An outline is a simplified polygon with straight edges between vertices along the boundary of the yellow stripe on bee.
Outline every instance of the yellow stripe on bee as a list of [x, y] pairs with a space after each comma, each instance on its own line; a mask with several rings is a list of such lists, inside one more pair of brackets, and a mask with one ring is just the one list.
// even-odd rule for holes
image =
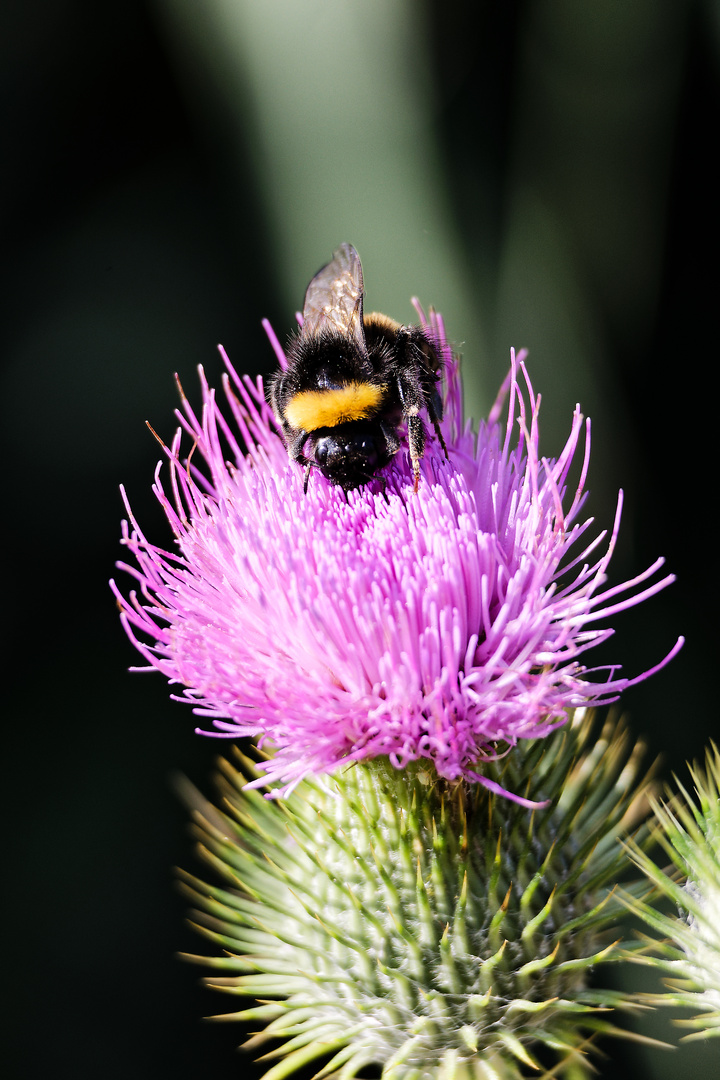
[[331, 427], [348, 422], [367, 418], [377, 411], [382, 402], [387, 387], [366, 382], [353, 381], [338, 388], [323, 390], [309, 390], [298, 393], [285, 408], [285, 417], [290, 426], [297, 431], [303, 430], [309, 432], [325, 427]]

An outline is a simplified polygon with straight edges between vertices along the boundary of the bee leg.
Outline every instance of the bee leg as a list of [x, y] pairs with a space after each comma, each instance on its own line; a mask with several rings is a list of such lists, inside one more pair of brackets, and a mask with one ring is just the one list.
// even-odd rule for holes
[[418, 327], [402, 326], [397, 331], [396, 342], [400, 360], [394, 371], [400, 401], [408, 431], [408, 442], [414, 477], [414, 491], [418, 490], [420, 469], [419, 462], [425, 448], [426, 430], [419, 413], [425, 408], [446, 457], [448, 452], [440, 426], [442, 415], [442, 400], [436, 386], [439, 363], [434, 347]]
[[417, 493], [419, 484], [420, 472], [420, 460], [424, 453], [426, 433], [424, 424], [418, 413], [417, 406], [411, 406], [407, 414], [408, 445], [414, 477], [413, 492]]
[[435, 433], [447, 459], [449, 460], [449, 455], [440, 424], [443, 414], [442, 400], [438, 391], [433, 389], [433, 393], [429, 395], [426, 406], [428, 415], [433, 425]]
[[387, 463], [398, 451], [401, 445], [394, 425], [388, 423], [380, 418], [379, 425], [385, 440], [385, 448], [387, 456], [386, 460], [383, 464]]
[[292, 434], [292, 429], [289, 429], [286, 438], [286, 446], [289, 458], [293, 461], [302, 464], [306, 464], [307, 460], [302, 452], [305, 443], [308, 437], [308, 433], [303, 430], [296, 433]]
[[423, 407], [427, 408], [426, 395], [421, 382], [417, 374], [413, 369], [409, 368], [397, 374], [397, 387], [404, 418], [407, 424], [408, 445], [414, 477], [414, 492], [418, 490], [420, 471], [419, 461], [424, 452], [426, 437], [425, 426], [420, 416], [420, 412]]
[[[306, 495], [309, 481], [310, 470], [316, 466], [315, 462], [305, 457], [303, 450], [304, 445], [308, 437], [308, 433], [302, 430], [287, 438], [286, 444], [288, 455], [291, 461], [295, 462], [305, 467], [304, 480], [304, 492]], [[288, 435], [292, 434], [292, 429], [288, 429]]]
[[387, 479], [383, 476], [379, 476], [375, 478], [381, 485], [381, 493], [387, 505], [391, 504], [387, 495]]
[[[440, 425], [443, 415], [443, 405], [441, 396], [435, 384], [437, 380], [437, 371], [440, 365], [435, 350], [422, 331], [415, 327], [403, 327], [398, 335], [407, 358], [414, 357], [413, 367], [415, 374], [415, 393], [423, 403], [445, 456], [449, 459], [447, 448]], [[434, 374], [429, 378], [431, 371]]]

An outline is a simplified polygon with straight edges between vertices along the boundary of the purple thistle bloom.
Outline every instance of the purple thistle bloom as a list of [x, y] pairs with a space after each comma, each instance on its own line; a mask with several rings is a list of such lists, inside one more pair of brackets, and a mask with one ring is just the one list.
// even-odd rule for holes
[[[446, 780], [471, 779], [502, 791], [482, 774], [482, 760], [498, 757], [522, 739], [543, 737], [565, 722], [569, 708], [608, 702], [667, 663], [683, 644], [680, 640], [660, 664], [634, 679], [620, 677], [619, 668], [587, 669], [582, 655], [614, 632], [595, 625], [653, 595], [674, 580], [672, 574], [645, 586], [664, 563], [661, 558], [630, 582], [602, 590], [618, 531], [622, 497], [608, 543], [605, 533], [587, 540], [591, 519], [578, 522], [589, 458], [590, 428], [576, 407], [568, 440], [557, 460], [539, 458], [538, 404], [520, 353], [487, 420], [475, 435], [463, 420], [459, 368], [448, 347], [441, 316], [418, 312], [444, 363], [445, 417], [442, 424], [450, 461], [430, 438], [417, 495], [405, 452], [398, 453], [379, 479], [346, 494], [315, 472], [304, 496], [302, 468], [290, 463], [260, 379], [240, 378], [228, 362], [223, 387], [234, 426], [225, 417], [202, 373], [203, 409], [199, 418], [182, 396], [181, 426], [166, 453], [169, 460], [169, 492], [157, 468], [154, 489], [176, 537], [176, 552], [164, 551], [145, 538], [128, 508], [132, 529], [124, 522], [123, 540], [138, 566], [122, 565], [141, 585], [125, 599], [113, 583], [127, 634], [148, 663], [185, 688], [181, 695], [225, 737], [262, 736], [274, 753], [263, 766], [267, 781], [281, 782], [286, 792], [306, 775], [386, 754], [397, 768], [426, 757]], [[567, 477], [586, 432], [578, 488], [566, 498]], [[193, 443], [186, 460], [181, 460], [182, 428]], [[286, 358], [271, 329], [265, 326], [282, 366]], [[507, 422], [499, 423], [503, 402], [509, 392]]]

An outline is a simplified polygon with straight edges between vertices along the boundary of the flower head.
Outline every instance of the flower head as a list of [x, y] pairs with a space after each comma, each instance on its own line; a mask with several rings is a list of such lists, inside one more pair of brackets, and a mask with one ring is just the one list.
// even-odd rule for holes
[[[184, 689], [181, 696], [224, 737], [262, 736], [274, 752], [265, 764], [266, 778], [290, 786], [312, 772], [331, 771], [341, 763], [387, 755], [397, 768], [426, 757], [446, 780], [472, 779], [493, 787], [482, 766], [523, 739], [542, 737], [563, 723], [572, 707], [609, 702], [638, 679], [621, 678], [619, 668], [587, 669], [583, 654], [613, 633], [596, 625], [666, 587], [672, 575], [647, 584], [663, 563], [660, 559], [636, 578], [614, 588], [603, 588], [619, 525], [621, 498], [612, 534], [588, 538], [592, 519], [581, 520], [591, 430], [576, 408], [566, 444], [555, 460], [539, 457], [539, 406], [521, 355], [516, 358], [498, 400], [476, 435], [463, 421], [458, 366], [447, 344], [441, 317], [417, 310], [444, 363], [446, 461], [433, 439], [424, 456], [418, 493], [404, 452], [398, 453], [379, 479], [347, 493], [314, 474], [304, 495], [302, 470], [289, 461], [261, 382], [238, 376], [228, 361], [223, 383], [229, 416], [224, 413], [201, 372], [204, 408], [198, 417], [183, 394], [179, 431], [167, 451], [170, 484], [157, 469], [154, 489], [173, 530], [177, 551], [162, 550], [145, 537], [131, 514], [122, 539], [138, 565], [123, 565], [140, 583], [140, 594], [117, 595], [128, 634], [148, 663]], [[565, 490], [584, 435], [584, 450], [574, 491]], [[192, 443], [186, 459], [181, 448], [183, 429]], [[499, 422], [505, 396], [509, 397], [506, 423]], [[282, 366], [284, 353], [268, 328]]]

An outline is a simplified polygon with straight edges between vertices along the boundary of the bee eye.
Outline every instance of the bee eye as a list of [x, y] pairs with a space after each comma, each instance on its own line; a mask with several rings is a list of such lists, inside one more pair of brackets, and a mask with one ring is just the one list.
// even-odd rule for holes
[[323, 439], [317, 442], [315, 450], [315, 458], [316, 464], [322, 467], [327, 464], [328, 454], [328, 439]]

